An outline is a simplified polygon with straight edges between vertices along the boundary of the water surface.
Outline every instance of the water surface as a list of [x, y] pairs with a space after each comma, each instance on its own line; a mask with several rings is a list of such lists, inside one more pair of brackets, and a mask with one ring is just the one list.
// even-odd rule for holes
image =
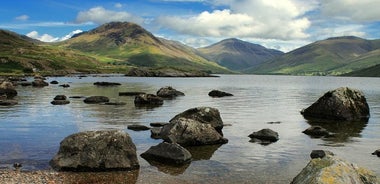
[[[136, 132], [127, 129], [127, 125], [134, 124], [148, 125], [152, 122], [166, 122], [179, 113], [193, 107], [206, 106], [218, 108], [224, 123], [232, 125], [223, 128], [224, 136], [230, 141], [226, 144], [190, 149], [194, 156], [194, 162], [181, 168], [175, 168], [148, 162], [139, 157], [141, 167], [136, 182], [143, 183], [173, 181], [177, 180], [198, 183], [288, 183], [299, 173], [309, 160], [309, 155], [312, 149], [326, 149], [347, 160], [370, 169], [380, 176], [379, 159], [370, 153], [379, 148], [380, 128], [380, 78], [323, 77], [273, 76], [239, 75], [222, 75], [217, 78], [142, 78], [118, 76], [95, 76], [82, 78], [76, 77], [68, 77], [48, 78], [48, 81], [57, 80], [60, 84], [67, 83], [72, 87], [64, 88], [54, 85], [42, 88], [25, 87], [17, 86], [19, 104], [12, 107], [0, 107], [0, 167], [8, 167], [15, 162], [22, 162], [25, 170], [49, 169], [48, 162], [58, 150], [60, 141], [65, 137], [75, 132], [90, 130], [119, 129], [129, 133], [137, 147], [138, 155], [157, 144], [161, 141], [150, 139], [150, 131]], [[334, 138], [318, 139], [305, 135], [301, 132], [315, 122], [306, 121], [299, 112], [303, 108], [308, 107], [328, 90], [346, 86], [363, 90], [370, 107], [371, 117], [367, 123], [335, 123], [325, 127], [338, 135]], [[145, 108], [135, 107], [133, 103], [134, 97], [118, 96], [118, 92], [137, 91], [152, 93], [165, 86], [171, 86], [180, 91], [184, 92], [185, 96], [170, 100], [165, 100], [164, 105], [156, 108]], [[87, 96], [100, 95], [107, 96], [113, 101], [126, 102], [125, 106], [90, 105], [83, 103], [83, 99], [70, 99], [70, 105], [56, 106], [50, 104], [54, 97], [60, 94], [71, 96]], [[266, 146], [249, 142], [248, 134], [264, 128], [269, 128], [279, 133], [280, 141]], [[235, 94], [231, 97], [212, 98], [207, 95], [213, 88]], [[113, 87], [97, 87], [92, 84], [99, 81], [118, 82], [123, 85]]]

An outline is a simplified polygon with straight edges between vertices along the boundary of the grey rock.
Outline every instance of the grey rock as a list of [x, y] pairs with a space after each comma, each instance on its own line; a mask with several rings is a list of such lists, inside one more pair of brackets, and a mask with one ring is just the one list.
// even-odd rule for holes
[[142, 106], [146, 105], [157, 106], [162, 105], [164, 102], [162, 98], [152, 94], [141, 94], [137, 96], [135, 96], [134, 104], [137, 106]]
[[156, 93], [157, 96], [164, 98], [173, 98], [178, 96], [182, 96], [186, 95], [184, 93], [179, 91], [175, 89], [170, 86], [168, 86], [166, 87], [160, 88]]
[[169, 123], [166, 122], [154, 122], [149, 124], [151, 125], [149, 126], [156, 127], [162, 127], [167, 124]]
[[213, 90], [209, 92], [208, 95], [212, 97], [222, 97], [229, 96], [233, 96], [233, 94], [218, 90]]
[[208, 124], [210, 124], [216, 131], [222, 135], [223, 123], [219, 110], [215, 108], [209, 107], [198, 107], [196, 108], [192, 108], [185, 111], [179, 114], [178, 114], [170, 120], [170, 122], [175, 121], [181, 118], [192, 119], [201, 123]]
[[35, 87], [44, 87], [50, 85], [48, 83], [41, 79], [36, 79], [32, 82], [32, 86]]
[[51, 84], [58, 84], [59, 82], [55, 80], [54, 80], [49, 83]]
[[334, 156], [332, 155], [335, 155], [331, 152], [326, 150], [312, 150], [311, 154], [310, 155], [310, 156], [312, 159], [317, 158], [323, 158], [328, 155]]
[[163, 127], [160, 134], [163, 140], [167, 142], [174, 142], [179, 144], [183, 146], [204, 145], [219, 144], [223, 144], [228, 142], [228, 140], [224, 138], [210, 124], [201, 123], [198, 121], [191, 119], [184, 118], [180, 118], [172, 121], [168, 124]]
[[50, 102], [52, 103], [50, 104], [57, 105], [65, 105], [70, 103], [70, 101], [68, 100], [54, 100]]
[[90, 96], [92, 97], [88, 97], [84, 99], [84, 103], [91, 104], [97, 104], [102, 103], [109, 102], [109, 98], [104, 96]]
[[331, 133], [324, 128], [320, 126], [312, 126], [303, 131], [303, 133], [304, 133], [313, 137], [318, 137], [329, 136], [330, 134]]
[[138, 96], [136, 95], [147, 94], [144, 92], [119, 92], [119, 96]]
[[191, 160], [192, 156], [190, 152], [178, 144], [174, 143], [170, 143], [164, 142], [154, 146], [150, 147], [147, 151], [141, 154], [141, 158], [142, 157], [147, 160], [151, 161], [152, 160], [163, 163], [167, 164], [182, 165], [191, 162]]
[[125, 132], [113, 130], [109, 130], [107, 131], [90, 131], [73, 134], [67, 137], [60, 143], [60, 147], [58, 152], [50, 162], [50, 164], [55, 170], [62, 171], [105, 171], [126, 170], [130, 170], [139, 168], [139, 165], [136, 152], [136, 147], [129, 135]]
[[254, 132], [248, 136], [252, 139], [255, 139], [251, 141], [254, 142], [258, 141], [256, 140], [263, 141], [262, 144], [269, 143], [275, 142], [279, 140], [279, 136], [278, 133], [270, 129], [262, 129], [262, 130], [255, 132]]
[[151, 133], [151, 138], [156, 139], [161, 139], [162, 138], [161, 135], [161, 129], [163, 128], [159, 127], [154, 127], [150, 129]]
[[361, 91], [355, 89], [351, 89], [346, 87], [342, 87], [337, 89], [327, 92], [314, 103], [307, 108], [301, 111], [304, 117], [308, 119], [314, 118], [319, 119], [339, 120], [346, 121], [367, 121], [370, 116], [369, 106], [364, 95]]
[[67, 97], [64, 95], [55, 95], [57, 96], [53, 99], [56, 100], [67, 100]]
[[291, 184], [328, 184], [332, 183], [337, 184], [375, 184], [379, 183], [379, 182], [375, 174], [371, 171], [361, 167], [357, 166], [356, 164], [350, 163], [335, 156], [330, 154], [326, 154], [323, 158], [316, 158], [312, 159], [302, 171], [292, 180]]
[[0, 95], [6, 95], [8, 99], [9, 98], [14, 98], [12, 97], [17, 96], [17, 91], [15, 89], [15, 85], [14, 87], [13, 83], [6, 81], [5, 81], [0, 84]]
[[379, 149], [375, 151], [371, 154], [374, 155], [378, 155], [376, 156], [380, 157], [380, 149]]

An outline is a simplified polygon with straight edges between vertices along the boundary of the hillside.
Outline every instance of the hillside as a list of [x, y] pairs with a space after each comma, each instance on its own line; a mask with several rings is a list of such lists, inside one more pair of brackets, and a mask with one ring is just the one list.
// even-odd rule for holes
[[79, 52], [65, 49], [60, 49], [53, 46], [45, 45], [41, 42], [16, 33], [4, 30], [0, 30], [0, 74], [13, 74], [30, 73], [34, 71], [38, 71], [46, 73], [59, 74], [63, 74], [75, 72], [92, 72], [97, 71], [98, 67], [97, 68], [98, 63], [97, 60]]
[[241, 70], [245, 69], [249, 67], [256, 66], [267, 60], [272, 59], [283, 54], [283, 52], [276, 50], [272, 49], [268, 49], [260, 45], [251, 43], [236, 39], [232, 38], [230, 39], [226, 39], [212, 45], [202, 48], [198, 49], [202, 56], [212, 61], [216, 62], [220, 65], [228, 68], [232, 70]]
[[347, 76], [362, 77], [380, 77], [380, 64], [377, 64], [377, 65], [363, 69], [355, 71], [350, 72], [345, 74], [343, 74], [343, 76]]
[[115, 65], [121, 65], [135, 67], [151, 67], [155, 68], [164, 67], [170, 67], [179, 68], [187, 70], [198, 70], [209, 71], [213, 73], [221, 73], [229, 72], [228, 69], [222, 67], [194, 53], [192, 49], [178, 42], [169, 41], [164, 39], [158, 38], [137, 24], [126, 22], [112, 22], [100, 26], [90, 31], [79, 34], [68, 40], [59, 44], [59, 47], [75, 49], [96, 56], [107, 57], [106, 61]]
[[257, 67], [253, 67], [245, 71], [248, 73], [263, 74], [278, 74], [301, 75], [338, 75], [355, 70], [359, 70], [371, 66], [376, 65], [377, 61], [365, 59], [363, 57], [380, 48], [380, 40], [367, 40], [357, 37], [348, 36], [344, 37], [331, 38], [324, 40], [315, 42], [292, 51], [272, 60], [265, 62]]

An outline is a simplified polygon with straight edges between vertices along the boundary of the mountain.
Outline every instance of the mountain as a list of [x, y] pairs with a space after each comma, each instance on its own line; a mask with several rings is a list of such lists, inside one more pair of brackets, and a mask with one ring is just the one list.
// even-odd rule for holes
[[380, 48], [380, 40], [368, 40], [351, 36], [347, 36], [343, 37], [337, 37], [315, 42], [292, 51], [272, 60], [267, 61], [260, 65], [246, 70], [247, 73], [264, 74], [277, 74], [300, 75], [338, 75], [355, 70], [359, 70], [371, 66], [373, 66], [380, 62], [369, 58], [373, 57], [370, 53], [375, 51]]
[[97, 60], [82, 53], [76, 51], [65, 49], [61, 49], [30, 38], [29, 37], [5, 30], [0, 30], [0, 74], [13, 74], [18, 73], [18, 74], [36, 71], [50, 72], [56, 74], [62, 74], [74, 72], [92, 72], [97, 70], [98, 61]]
[[179, 68], [183, 70], [200, 70], [214, 72], [212, 73], [220, 72], [224, 73], [229, 71], [225, 68], [218, 65], [196, 54], [193, 49], [178, 42], [170, 41], [162, 38], [158, 38], [137, 24], [126, 22], [110, 22], [102, 25], [92, 30], [74, 36], [70, 39], [59, 44], [60, 47], [74, 49], [93, 55], [101, 57], [105, 57], [107, 62], [116, 65], [120, 65], [136, 67], [154, 67], [152, 68], [168, 67]]
[[245, 69], [249, 67], [256, 66], [267, 60], [272, 59], [283, 54], [283, 52], [276, 50], [272, 49], [268, 49], [260, 45], [247, 42], [238, 39], [233, 38], [229, 39], [226, 39], [212, 45], [202, 48], [197, 49], [201, 54], [203, 56], [208, 59], [216, 62], [220, 65], [228, 68], [232, 70], [241, 70]]

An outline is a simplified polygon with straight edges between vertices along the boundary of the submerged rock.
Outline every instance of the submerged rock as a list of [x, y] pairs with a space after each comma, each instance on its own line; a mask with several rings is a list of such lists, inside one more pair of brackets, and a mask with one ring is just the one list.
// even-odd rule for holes
[[147, 94], [144, 92], [119, 92], [119, 96], [138, 96], [136, 95]]
[[209, 92], [208, 95], [212, 97], [222, 97], [229, 96], [233, 96], [233, 94], [217, 90], [213, 90]]
[[0, 95], [6, 95], [8, 99], [9, 98], [12, 98], [16, 96], [17, 96], [17, 91], [16, 91], [14, 86], [11, 82], [5, 81], [0, 84]]
[[146, 126], [142, 125], [128, 125], [127, 128], [131, 130], [138, 131], [143, 131], [151, 129], [150, 128]]
[[177, 143], [184, 146], [203, 145], [219, 144], [223, 144], [229, 141], [221, 135], [209, 124], [201, 123], [193, 119], [181, 118], [173, 120], [168, 124], [163, 127], [160, 133], [161, 136], [164, 141], [173, 143]]
[[111, 86], [122, 85], [120, 83], [112, 82], [95, 82], [94, 85], [101, 86]]
[[60, 147], [58, 152], [50, 162], [50, 164], [55, 170], [62, 171], [104, 171], [125, 170], [138, 169], [139, 165], [136, 152], [136, 147], [129, 135], [125, 132], [113, 130], [109, 131], [90, 131], [73, 134], [67, 137], [60, 143]]
[[247, 137], [249, 137], [251, 138], [251, 142], [258, 142], [262, 144], [269, 144], [275, 142], [279, 140], [279, 136], [278, 133], [270, 129], [262, 129], [262, 130], [255, 132], [254, 132]]
[[329, 136], [331, 133], [324, 128], [320, 126], [312, 126], [303, 131], [303, 133], [304, 133], [313, 137], [318, 137]]
[[157, 96], [164, 98], [173, 98], [178, 96], [182, 96], [186, 95], [184, 93], [179, 91], [175, 89], [170, 86], [168, 86], [166, 87], [160, 88], [156, 93]]
[[91, 104], [96, 104], [109, 102], [109, 98], [104, 96], [90, 96], [92, 97], [88, 97], [84, 99], [84, 103]]
[[36, 79], [32, 82], [32, 86], [35, 87], [44, 87], [49, 85], [50, 84], [41, 79], [38, 78]]
[[11, 106], [19, 104], [18, 103], [18, 101], [14, 100], [7, 99], [3, 100], [0, 100], [0, 106]]
[[163, 163], [167, 164], [182, 165], [191, 162], [191, 160], [192, 156], [190, 152], [178, 144], [174, 143], [171, 143], [163, 142], [155, 146], [150, 147], [147, 151], [141, 154], [142, 155], [140, 156], [149, 161], [154, 160], [154, 161]]
[[379, 182], [376, 176], [373, 172], [366, 169], [360, 167], [336, 157], [330, 153], [329, 153], [322, 158], [316, 158], [312, 159], [302, 171], [293, 179], [292, 184], [306, 184], [304, 183], [313, 184], [332, 184], [330, 183], [339, 184], [375, 184]]
[[152, 94], [141, 94], [137, 96], [136, 96], [134, 101], [135, 105], [139, 106], [146, 105], [150, 105], [155, 106], [162, 105], [164, 102], [162, 98]]
[[210, 124], [216, 131], [222, 135], [223, 123], [222, 119], [221, 118], [219, 110], [215, 108], [209, 107], [199, 107], [195, 108], [192, 108], [185, 111], [179, 114], [178, 114], [169, 121], [171, 122], [175, 121], [181, 118], [190, 119], [192, 119], [198, 122], [206, 124]]
[[380, 149], [379, 149], [375, 151], [371, 154], [374, 155], [378, 155], [376, 156], [380, 157]]
[[301, 111], [301, 113], [305, 118], [328, 119], [332, 120], [353, 121], [367, 121], [370, 116], [369, 106], [363, 93], [359, 90], [353, 89], [346, 87], [343, 87], [330, 91], [326, 93], [314, 103], [309, 107]]

